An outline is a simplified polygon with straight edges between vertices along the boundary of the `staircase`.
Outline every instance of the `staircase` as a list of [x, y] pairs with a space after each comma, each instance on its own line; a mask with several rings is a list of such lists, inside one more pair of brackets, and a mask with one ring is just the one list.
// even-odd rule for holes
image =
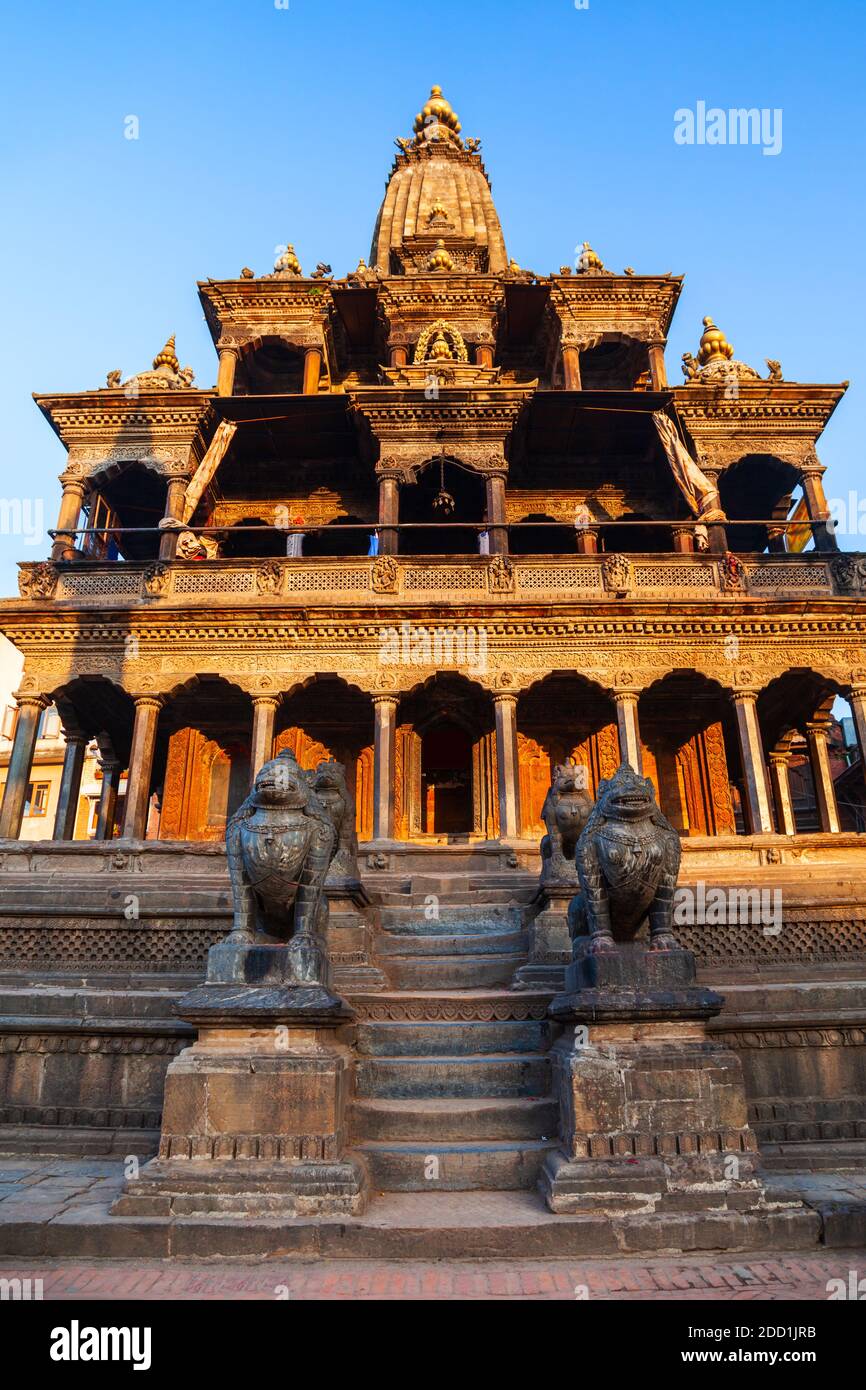
[[514, 894], [492, 887], [481, 892], [462, 877], [424, 873], [403, 886], [403, 893], [385, 893], [376, 955], [390, 982], [391, 990], [351, 1001], [359, 1013], [355, 1097], [350, 1120], [352, 1148], [367, 1159], [374, 1192], [407, 1192], [510, 1190], [534, 1188], [546, 1153], [554, 1144], [557, 1126], [548, 1055], [553, 1026], [545, 1019], [547, 996], [511, 992], [510, 981], [526, 955], [521, 907]]

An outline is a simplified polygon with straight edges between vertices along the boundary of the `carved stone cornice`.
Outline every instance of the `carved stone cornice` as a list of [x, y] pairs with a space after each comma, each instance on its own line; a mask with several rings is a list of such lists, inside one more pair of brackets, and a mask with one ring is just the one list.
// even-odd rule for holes
[[376, 470], [390, 474], [398, 473], [404, 481], [411, 482], [425, 463], [444, 452], [482, 473], [502, 473], [505, 466], [506, 442], [523, 407], [533, 394], [535, 387], [533, 383], [524, 388], [492, 388], [480, 399], [469, 389], [442, 389], [436, 399], [427, 399], [423, 390], [395, 388], [357, 388], [347, 392], [357, 419], [363, 421], [380, 447], [380, 461]]
[[333, 308], [331, 282], [316, 279], [269, 278], [198, 282], [199, 294], [214, 343], [218, 348], [239, 347], [264, 337], [278, 337], [296, 347], [322, 347], [324, 342], [324, 326]]
[[727, 395], [725, 386], [691, 385], [673, 388], [676, 407], [702, 458], [711, 466], [722, 470], [751, 453], [770, 454], [799, 469], [813, 458], [816, 443], [846, 389], [846, 385], [809, 385], [763, 381], [739, 382], [735, 395]]
[[665, 276], [619, 276], [607, 274], [589, 276], [576, 274], [569, 276], [550, 276], [550, 309], [563, 330], [589, 336], [614, 333], [648, 342], [666, 339], [683, 283], [683, 277]]
[[194, 469], [193, 446], [215, 392], [195, 389], [184, 390], [142, 391], [128, 396], [122, 388], [62, 395], [35, 395], [34, 400], [70, 453], [62, 476], [65, 481], [88, 477], [114, 463], [137, 461], [157, 472], [189, 474]]

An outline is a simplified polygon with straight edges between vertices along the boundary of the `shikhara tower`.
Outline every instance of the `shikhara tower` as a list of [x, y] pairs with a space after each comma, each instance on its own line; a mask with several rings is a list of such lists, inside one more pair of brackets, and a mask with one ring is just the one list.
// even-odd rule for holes
[[[2, 629], [25, 655], [18, 722], [3, 801], [0, 948], [18, 986], [45, 975], [113, 979], [119, 1018], [147, 975], [190, 983], [225, 924], [222, 842], [227, 819], [272, 751], [291, 746], [305, 768], [330, 755], [345, 763], [355, 796], [366, 893], [381, 907], [378, 926], [334, 932], [340, 984], [364, 1017], [364, 989], [421, 992], [420, 1018], [442, 1017], [441, 991], [464, 989], [471, 1017], [478, 989], [497, 993], [496, 1020], [543, 1016], [545, 997], [507, 991], [527, 951], [523, 931], [537, 883], [541, 809], [554, 766], [572, 757], [585, 766], [591, 791], [626, 757], [654, 781], [662, 809], [684, 838], [684, 880], [785, 887], [786, 930], [774, 937], [735, 923], [688, 940], [705, 967], [815, 986], [835, 961], [854, 973], [866, 954], [862, 769], [866, 735], [866, 566], [838, 549], [830, 528], [816, 445], [846, 385], [792, 383], [772, 359], [767, 377], [741, 362], [710, 317], [680, 385], [668, 384], [664, 352], [682, 278], [609, 269], [589, 244], [554, 273], [535, 273], [510, 258], [477, 139], [464, 139], [455, 111], [436, 87], [395, 156], [367, 260], [343, 277], [289, 244], [271, 273], [201, 281], [199, 291], [218, 359], [216, 387], [196, 386], [170, 338], [149, 370], [86, 392], [37, 394], [36, 402], [67, 449], [52, 557], [21, 564], [19, 597], [2, 602]], [[833, 1093], [821, 1083], [830, 1045], [803, 1035], [777, 1069], [768, 1060], [779, 1028], [797, 1036], [809, 989], [773, 1012], [755, 996], [749, 1035], [725, 1015], [745, 1057], [757, 1132], [766, 1144], [862, 1138], [863, 1112], [849, 1085], [863, 1037], [846, 1034], [833, 1054]], [[134, 1012], [139, 1050], [78, 1078], [79, 1092], [67, 1101], [51, 1056], [38, 1083], [20, 1080], [13, 1051], [6, 1124], [152, 1133], [159, 1104], [158, 1061], [173, 1035], [157, 1002]], [[58, 830], [73, 824], [85, 741], [98, 739], [104, 771], [97, 841], [18, 842], [40, 713], [53, 702], [69, 736]], [[494, 907], [510, 924], [482, 951], [412, 949], [388, 939], [389, 913], [416, 908], [428, 892]], [[849, 700], [862, 760], [837, 798], [827, 733], [836, 697]], [[811, 768], [814, 820], [798, 822], [788, 771], [798, 748]], [[37, 1016], [19, 1028], [23, 1052], [48, 1034]], [[122, 918], [127, 895], [139, 901], [140, 917]], [[87, 1024], [97, 1055], [108, 1031]]]

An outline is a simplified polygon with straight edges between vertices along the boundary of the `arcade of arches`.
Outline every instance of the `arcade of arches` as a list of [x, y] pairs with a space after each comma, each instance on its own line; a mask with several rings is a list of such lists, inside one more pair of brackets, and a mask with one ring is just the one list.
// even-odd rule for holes
[[[837, 794], [830, 735], [834, 702], [850, 697], [861, 729], [865, 693], [845, 691], [810, 670], [791, 670], [757, 693], [731, 692], [693, 671], [673, 671], [640, 693], [606, 690], [572, 671], [555, 672], [519, 694], [491, 693], [462, 674], [440, 672], [403, 694], [368, 695], [335, 675], [322, 675], [287, 694], [249, 694], [215, 674], [196, 676], [167, 696], [131, 696], [104, 678], [78, 679], [51, 695], [23, 698], [0, 826], [0, 834], [14, 838], [21, 828], [20, 790], [30, 776], [31, 711], [55, 701], [69, 741], [64, 780], [65, 795], [72, 797], [81, 740], [98, 738], [104, 781], [97, 836], [220, 842], [256, 771], [273, 754], [289, 747], [305, 769], [331, 757], [345, 764], [361, 840], [477, 841], [518, 838], [537, 841], [544, 832], [541, 811], [555, 765], [571, 758], [586, 768], [590, 792], [627, 757], [654, 783], [660, 807], [684, 837], [773, 832], [788, 834], [861, 828]], [[121, 770], [128, 767], [126, 801], [116, 802]]]

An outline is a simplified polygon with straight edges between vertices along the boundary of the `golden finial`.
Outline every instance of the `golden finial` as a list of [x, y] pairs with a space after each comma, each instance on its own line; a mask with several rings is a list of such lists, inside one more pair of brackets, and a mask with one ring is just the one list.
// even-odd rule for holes
[[437, 198], [433, 204], [427, 218], [428, 223], [441, 222], [448, 222], [448, 214], [447, 210], [441, 201]]
[[712, 363], [728, 361], [733, 358], [734, 348], [727, 340], [723, 331], [717, 327], [711, 317], [706, 316], [703, 320], [705, 330], [700, 340], [698, 363], [702, 366]]
[[453, 352], [451, 348], [440, 329], [430, 348], [429, 357], [434, 360], [452, 360], [454, 356]]
[[431, 89], [430, 98], [422, 110], [415, 118], [414, 131], [419, 136], [429, 131], [431, 138], [444, 136], [459, 139], [461, 124], [450, 104], [442, 95], [442, 88], [435, 84]]
[[512, 273], [519, 273], [521, 270], [521, 268], [515, 259], [512, 257], [509, 263], [509, 271]]
[[454, 268], [454, 263], [446, 247], [443, 239], [439, 237], [436, 247], [431, 256], [428, 262], [428, 269], [435, 271], [439, 270], [446, 271], [452, 271]]
[[589, 242], [585, 241], [582, 245], [582, 250], [578, 259], [578, 270], [583, 272], [590, 271], [600, 272], [604, 270], [604, 266], [602, 260], [592, 248]]
[[302, 276], [302, 269], [292, 244], [287, 244], [286, 249], [277, 259], [274, 266], [275, 271], [286, 273], [298, 276]]
[[175, 352], [175, 336], [173, 333], [168, 339], [160, 353], [153, 360], [153, 369], [157, 370], [162, 366], [167, 366], [176, 374], [179, 370], [179, 362]]

